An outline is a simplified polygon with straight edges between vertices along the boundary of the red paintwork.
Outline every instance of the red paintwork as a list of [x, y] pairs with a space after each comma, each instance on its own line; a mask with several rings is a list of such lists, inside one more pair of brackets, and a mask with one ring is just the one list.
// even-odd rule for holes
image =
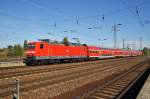
[[[133, 56], [142, 55], [142, 52], [141, 51], [133, 50], [129, 50], [113, 49], [103, 49], [93, 46], [66, 46], [62, 44], [49, 44], [45, 42], [31, 42], [27, 44], [35, 44], [35, 49], [27, 49], [26, 53], [25, 51], [27, 57], [36, 56], [40, 56], [44, 57], [48, 56], [55, 57], [83, 57], [81, 56], [88, 57], [94, 57], [98, 58], [100, 56]], [[44, 46], [41, 50], [40, 46], [42, 43]]]
[[103, 49], [100, 49], [102, 56], [112, 56], [113, 55], [112, 50], [113, 49], [107, 49], [101, 48]]
[[61, 45], [57, 45], [53, 44], [55, 45], [49, 45], [49, 56], [67, 56], [71, 57], [76, 56], [87, 56], [87, 48], [84, 46], [69, 46]]
[[88, 50], [87, 48], [88, 52], [88, 56], [91, 57], [99, 57], [101, 54], [99, 48], [94, 46], [88, 46]]
[[[66, 46], [62, 44], [49, 44], [45, 42], [36, 42], [36, 48], [33, 50], [34, 49], [29, 49], [25, 52], [27, 53], [27, 56], [31, 56], [31, 54], [34, 56], [42, 56], [42, 57], [46, 56], [59, 57], [59, 56], [61, 57], [65, 57], [65, 56], [69, 57], [78, 56], [76, 57], [81, 56], [86, 56], [87, 58], [87, 47], [85, 46]], [[28, 53], [26, 52], [31, 52], [29, 51], [35, 51], [35, 52], [34, 54], [30, 53]], [[41, 50], [40, 46], [42, 43], [44, 46]]]

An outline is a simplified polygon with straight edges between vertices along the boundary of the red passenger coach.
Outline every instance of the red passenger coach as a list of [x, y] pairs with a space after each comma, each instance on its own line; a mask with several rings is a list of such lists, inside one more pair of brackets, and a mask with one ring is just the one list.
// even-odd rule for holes
[[99, 48], [94, 46], [87, 46], [88, 48], [88, 56], [90, 59], [94, 59], [98, 58], [101, 54]]
[[116, 57], [122, 57], [123, 56], [123, 52], [125, 51], [118, 49], [113, 49], [113, 55]]
[[99, 58], [113, 58], [114, 56], [113, 57], [113, 53], [112, 49], [108, 48], [100, 48], [101, 56], [100, 54]]

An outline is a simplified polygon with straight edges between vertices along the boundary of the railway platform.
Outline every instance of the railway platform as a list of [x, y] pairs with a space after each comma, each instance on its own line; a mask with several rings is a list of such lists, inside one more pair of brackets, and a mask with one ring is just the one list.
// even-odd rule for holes
[[150, 74], [149, 76], [144, 84], [144, 85], [141, 90], [136, 99], [150, 99]]
[[21, 66], [25, 66], [25, 64], [21, 61], [11, 61], [9, 62], [0, 62], [0, 68], [3, 67], [8, 67]]

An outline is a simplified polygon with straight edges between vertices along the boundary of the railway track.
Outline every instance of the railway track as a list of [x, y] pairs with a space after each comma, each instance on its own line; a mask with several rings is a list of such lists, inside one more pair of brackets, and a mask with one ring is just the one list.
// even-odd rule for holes
[[129, 70], [124, 72], [120, 75], [114, 78], [111, 81], [107, 81], [104, 85], [99, 85], [98, 87], [91, 90], [81, 96], [80, 99], [121, 99], [125, 94], [131, 87], [144, 73], [149, 67], [149, 65], [145, 64], [148, 62], [143, 62], [133, 67]]
[[[0, 67], [0, 71], [4, 71], [9, 70], [7, 71], [12, 70], [13, 70], [16, 69], [14, 70], [19, 69], [17, 70], [24, 68], [22, 69], [26, 68], [30, 68], [28, 67], [32, 68], [36, 68], [34, 67], [38, 68], [42, 66], [45, 67], [50, 66], [48, 65], [38, 65], [36, 66], [26, 66], [24, 67], [20, 66], [10, 67], [12, 66], [8, 67]], [[110, 58], [112, 59], [104, 60], [100, 60], [102, 61], [106, 61], [119, 60], [124, 58], [120, 58], [114, 59], [116, 58]], [[51, 66], [55, 65], [54, 66], [59, 64], [60, 65], [61, 65], [64, 64], [62, 65], [67, 64], [73, 64], [71, 63], [60, 63], [62, 64], [58, 63], [54, 63], [56, 64], [50, 64]], [[88, 61], [84, 61], [84, 63], [87, 63], [92, 61], [90, 61], [86, 62]], [[77, 63], [83, 63], [81, 62], [74, 62]], [[132, 56], [131, 58], [133, 58]], [[96, 61], [98, 61], [97, 59]], [[9, 62], [9, 61], [8, 60], [8, 62]]]
[[[29, 92], [38, 88], [46, 87], [46, 86], [59, 84], [61, 83], [65, 83], [71, 81], [75, 82], [74, 80], [78, 78], [86, 79], [89, 77], [93, 77], [93, 78], [97, 76], [95, 79], [101, 79], [101, 80], [106, 77], [109, 76], [113, 75], [114, 73], [118, 73], [128, 69], [132, 67], [132, 65], [136, 64], [140, 62], [141, 62], [141, 58], [130, 58], [126, 59], [120, 59], [113, 61], [110, 60], [108, 61], [105, 60], [105, 62], [101, 64], [99, 61], [94, 62], [82, 63], [81, 64], [77, 63], [78, 64], [73, 65], [73, 67], [68, 64], [67, 64], [63, 67], [59, 66], [61, 67], [54, 66], [53, 69], [46, 72], [45, 71], [46, 67], [47, 68], [46, 66], [43, 72], [43, 68], [38, 71], [39, 72], [33, 72], [37, 70], [29, 71], [29, 75], [27, 72], [22, 72], [25, 73], [21, 75], [19, 74], [13, 75], [8, 75], [7, 78], [0, 79], [0, 97], [5, 98], [3, 97], [12, 96], [15, 84], [14, 79], [19, 79], [20, 81], [20, 91], [23, 92]], [[125, 66], [124, 68], [120, 68], [123, 66]], [[102, 77], [98, 77], [100, 75], [102, 75]], [[85, 81], [81, 81], [84, 82], [85, 85]], [[9, 99], [11, 98], [7, 98], [5, 99]], [[81, 86], [76, 86], [78, 87], [82, 86], [80, 85]], [[143, 58], [142, 58], [143, 60], [145, 59]], [[92, 82], [92, 81], [93, 80], [89, 81]], [[58, 69], [55, 68], [57, 67]], [[56, 95], [51, 95], [54, 96]], [[41, 68], [40, 66], [39, 68]]]
[[[18, 71], [22, 69], [23, 69], [32, 68], [30, 69], [36, 68], [40, 68], [42, 66], [42, 67], [46, 67], [49, 66], [47, 67], [51, 66], [54, 67], [52, 66], [61, 65], [65, 65], [76, 64], [80, 64], [84, 63], [82, 64], [87, 63], [91, 63], [92, 61], [83, 61], [85, 62], [81, 62], [69, 63], [64, 63], [58, 64], [44, 65], [32, 66], [22, 66], [8, 67], [0, 67], [0, 71], [2, 72], [3, 71], [8, 71], [6, 72], [10, 71], [15, 70], [17, 71], [18, 69]], [[113, 58], [109, 59], [99, 60], [94, 61], [95, 63], [97, 61], [101, 63], [108, 61], [109, 62], [110, 61], [114, 61], [123, 60], [129, 58], [131, 59], [136, 57], [125, 57], [123, 58]], [[140, 57], [142, 57], [141, 55]]]
[[[92, 62], [75, 63], [67, 64], [62, 64], [49, 66], [45, 66], [29, 67], [16, 67], [4, 68], [0, 69], [0, 76], [1, 74], [0, 79], [1, 79], [13, 77], [15, 77], [27, 75], [39, 73], [41, 73], [44, 72], [42, 73], [48, 72], [60, 70], [67, 69], [76, 68], [82, 66], [80, 65], [85, 66], [87, 66], [92, 64], [93, 65], [98, 63], [102, 65], [105, 65], [113, 63], [114, 61], [118, 62], [124, 60], [129, 61], [127, 60], [133, 59], [134, 61], [135, 57], [131, 57], [129, 58], [125, 58], [115, 59], [107, 60], [103, 60]], [[141, 59], [140, 57], [139, 59]]]
[[[102, 64], [99, 62], [93, 63], [93, 62], [90, 64], [83, 64], [87, 66], [85, 66], [77, 64], [80, 66], [75, 65], [75, 67], [69, 68], [64, 68], [64, 67], [58, 70], [57, 69], [47, 72], [39, 71], [43, 73], [33, 73], [33, 74], [29, 76], [29, 75], [24, 76], [19, 74], [20, 84], [20, 88], [21, 92], [25, 92], [39, 88], [46, 86], [58, 84], [61, 82], [65, 82], [73, 80], [77, 78], [85, 78], [89, 77], [93, 75], [93, 79], [96, 76], [100, 75], [104, 76], [98, 79], [103, 79], [104, 77], [112, 75], [114, 73], [121, 72], [125, 70], [127, 70], [132, 67], [131, 64], [133, 65], [133, 62], [135, 62], [135, 64], [141, 61], [138, 61], [138, 58], [130, 58], [127, 60], [120, 60], [113, 62], [115, 61], [105, 61], [107, 62]], [[7, 80], [8, 79], [4, 80], [2, 85], [0, 85], [0, 89], [4, 91], [0, 91], [0, 97], [4, 97], [12, 95], [13, 93], [14, 85], [15, 87], [14, 83], [5, 83]], [[122, 68], [120, 67], [125, 66], [127, 67]], [[68, 65], [67, 65], [67, 66], [71, 67]], [[10, 78], [12, 78], [11, 75]], [[22, 77], [23, 76], [25, 77]]]
[[[2, 70], [0, 71], [1, 79], [5, 79], [5, 78], [7, 79], [12, 77], [13, 78], [21, 76], [23, 76], [31, 74], [35, 74], [44, 72], [45, 74], [46, 70], [48, 72], [56, 71], [60, 70], [71, 69], [79, 67], [83, 66], [81, 67], [86, 67], [90, 65], [97, 65], [97, 64], [105, 66], [106, 65], [113, 63], [115, 61], [116, 61], [116, 63], [122, 60], [123, 59], [119, 60], [121, 59], [117, 60], [119, 59], [115, 60], [103, 61], [99, 62], [100, 61], [94, 62], [78, 63], [73, 64], [57, 65], [50, 67], [52, 66], [38, 67], [30, 67], [32, 68], [28, 67], [24, 68], [19, 68], [19, 71], [17, 67], [17, 69], [14, 69], [9, 71], [5, 70], [4, 73]], [[132, 59], [134, 59], [133, 57]], [[102, 63], [103, 62], [105, 63]]]
[[[119, 63], [117, 62], [113, 65], [116, 65], [115, 67], [111, 65], [112, 66], [108, 66], [106, 67], [102, 66], [100, 67], [99, 65], [93, 66], [91, 66], [91, 64], [87, 66], [86, 67], [88, 68], [82, 67], [81, 67], [78, 69], [73, 71], [72, 69], [77, 69], [75, 68], [67, 68], [66, 70], [62, 70], [62, 73], [52, 76], [52, 74], [49, 74], [51, 75], [43, 78], [44, 77], [39, 77], [37, 80], [37, 77], [33, 77], [33, 76], [30, 78], [35, 78], [35, 79], [24, 80], [22, 79], [21, 85], [25, 85], [23, 86], [27, 85], [31, 84], [31, 85], [27, 87], [20, 91], [27, 90], [25, 91], [29, 90], [39, 87], [39, 86], [44, 84], [42, 84], [44, 80], [45, 81], [48, 82], [46, 81], [51, 80], [47, 83], [49, 83], [53, 82], [54, 83], [52, 84], [57, 83], [61, 81], [61, 83], [64, 79], [64, 77], [67, 77], [67, 79], [70, 79], [66, 76], [68, 75], [72, 78], [71, 79], [78, 77], [82, 76], [81, 75], [84, 76], [82, 74], [86, 75], [96, 72], [98, 72], [98, 70], [104, 71], [105, 70], [113, 68], [118, 68], [116, 67], [121, 65], [122, 63], [122, 65], [127, 63], [125, 62], [121, 62], [120, 65], [117, 65]], [[3, 94], [6, 93], [8, 94], [6, 95], [13, 93], [12, 92], [12, 90], [11, 90], [4, 92], [4, 91], [7, 87], [7, 89], [12, 89], [11, 87], [15, 85], [12, 83], [10, 84], [8, 84], [0, 86], [0, 87], [3, 91], [3, 93], [1, 93], [0, 96], [1, 96], [5, 95], [4, 96], [7, 94]], [[64, 71], [69, 70], [71, 69], [71, 71], [63, 73]], [[82, 71], [82, 68], [86, 68], [84, 69]], [[42, 82], [40, 83], [36, 84], [38, 83], [36, 82]], [[89, 71], [91, 70], [93, 69], [93, 71]], [[107, 65], [109, 64], [104, 64]], [[93, 63], [92, 65], [94, 65]], [[61, 72], [60, 70], [59, 72]], [[78, 75], [79, 73], [80, 75]], [[55, 80], [52, 80], [53, 79]]]

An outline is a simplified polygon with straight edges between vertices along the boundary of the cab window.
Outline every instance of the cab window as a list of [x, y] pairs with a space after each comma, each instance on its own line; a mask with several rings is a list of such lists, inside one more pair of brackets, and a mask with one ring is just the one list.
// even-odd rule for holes
[[25, 47], [27, 47], [27, 49], [35, 49], [35, 44], [29, 44]]
[[44, 47], [44, 45], [42, 44], [40, 44], [40, 49], [43, 49]]

